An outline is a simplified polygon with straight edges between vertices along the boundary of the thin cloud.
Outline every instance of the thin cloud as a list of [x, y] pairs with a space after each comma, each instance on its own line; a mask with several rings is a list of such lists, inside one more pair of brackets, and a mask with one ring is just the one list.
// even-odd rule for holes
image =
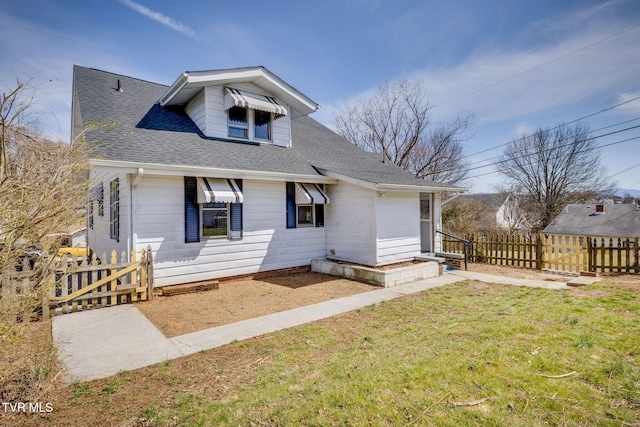
[[150, 10], [150, 9], [131, 0], [120, 0], [121, 3], [147, 17], [164, 25], [189, 37], [197, 38], [195, 31], [171, 17], [166, 16], [158, 12]]
[[618, 95], [618, 103], [627, 103], [619, 108], [630, 114], [640, 114], [640, 99], [636, 99], [640, 96], [640, 90], [635, 92], [631, 92], [623, 93]]

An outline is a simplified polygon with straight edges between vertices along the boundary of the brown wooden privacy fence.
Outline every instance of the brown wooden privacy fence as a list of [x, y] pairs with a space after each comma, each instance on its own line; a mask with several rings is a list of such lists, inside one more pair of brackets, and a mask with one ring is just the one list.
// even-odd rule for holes
[[[119, 257], [115, 250], [109, 258], [105, 253], [99, 258], [94, 256], [90, 259], [84, 256], [80, 259], [66, 255], [56, 261], [49, 275], [51, 279], [47, 285], [41, 307], [33, 308], [45, 319], [57, 313], [64, 313], [110, 306], [152, 298], [153, 284], [153, 262], [151, 250], [149, 248], [138, 253], [133, 251], [129, 254], [122, 252]], [[20, 271], [4, 271], [0, 281], [2, 285], [1, 294], [3, 299], [32, 297], [37, 283], [33, 274], [35, 269], [26, 262]]]
[[[609, 238], [582, 236], [554, 235], [539, 235], [530, 237], [499, 235], [475, 235], [464, 237], [469, 241], [467, 257], [469, 261], [509, 266], [514, 266], [570, 272], [601, 272], [640, 273], [639, 258], [639, 238]], [[443, 252], [464, 253], [464, 246], [462, 242], [453, 239], [443, 238]]]

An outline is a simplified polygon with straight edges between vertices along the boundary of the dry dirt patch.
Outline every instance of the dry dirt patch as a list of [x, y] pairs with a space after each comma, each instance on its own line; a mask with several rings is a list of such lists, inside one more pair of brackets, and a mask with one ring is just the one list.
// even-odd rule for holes
[[205, 292], [165, 297], [157, 297], [150, 301], [138, 303], [136, 307], [167, 337], [171, 337], [278, 312], [377, 289], [373, 286], [359, 282], [313, 272], [309, 272], [268, 278], [260, 280], [252, 279], [237, 280], [220, 283], [219, 289]]

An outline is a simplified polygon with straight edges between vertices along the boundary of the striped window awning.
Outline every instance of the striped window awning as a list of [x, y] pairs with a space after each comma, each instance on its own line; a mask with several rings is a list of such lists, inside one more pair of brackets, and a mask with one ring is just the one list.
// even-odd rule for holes
[[199, 177], [197, 179], [198, 186], [197, 203], [243, 203], [243, 196], [234, 179], [213, 178]]
[[296, 183], [295, 185], [296, 191], [295, 202], [297, 205], [302, 204], [329, 204], [329, 198], [317, 184], [301, 183]]
[[276, 119], [287, 115], [287, 109], [278, 103], [276, 99], [268, 96], [260, 95], [227, 87], [225, 90], [225, 110], [227, 110], [234, 106], [273, 113]]

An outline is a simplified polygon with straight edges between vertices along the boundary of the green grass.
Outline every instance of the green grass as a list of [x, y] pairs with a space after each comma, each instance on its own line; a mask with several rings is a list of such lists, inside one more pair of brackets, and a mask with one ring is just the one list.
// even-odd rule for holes
[[[339, 317], [276, 333], [264, 340], [253, 340], [236, 344], [239, 351], [253, 352], [261, 357], [244, 381], [234, 383], [218, 398], [212, 399], [204, 392], [177, 391], [173, 406], [150, 406], [139, 414], [157, 426], [276, 425], [280, 426], [319, 425], [430, 425], [449, 426], [472, 425], [493, 426], [594, 425], [604, 426], [639, 425], [640, 418], [640, 311], [637, 291], [605, 285], [592, 285], [585, 289], [598, 290], [600, 297], [574, 297], [570, 292], [478, 284], [458, 284], [428, 291], [418, 296], [384, 303]], [[211, 380], [203, 372], [202, 381]], [[168, 379], [176, 382], [176, 373]]]

